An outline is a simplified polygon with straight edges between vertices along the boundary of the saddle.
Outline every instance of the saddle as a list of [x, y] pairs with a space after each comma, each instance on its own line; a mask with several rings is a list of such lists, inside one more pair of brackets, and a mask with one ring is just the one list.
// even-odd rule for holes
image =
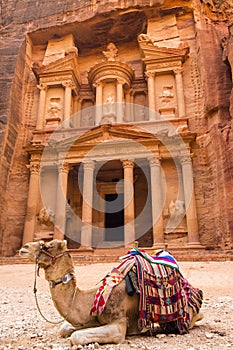
[[124, 256], [120, 258], [122, 262], [118, 267], [113, 269], [103, 280], [101, 285], [96, 294], [91, 312], [92, 315], [100, 314], [104, 309], [109, 296], [114, 286], [124, 279], [126, 283], [126, 292], [131, 296], [136, 293], [139, 294], [139, 329], [147, 328], [153, 331], [158, 324], [163, 327], [163, 332], [183, 334], [188, 333], [189, 323], [190, 323], [189, 308], [190, 306], [196, 314], [198, 313], [202, 303], [203, 295], [201, 290], [193, 287], [183, 276], [180, 271], [178, 264], [171, 254], [162, 250], [157, 252], [151, 256], [142, 250], [134, 248]]

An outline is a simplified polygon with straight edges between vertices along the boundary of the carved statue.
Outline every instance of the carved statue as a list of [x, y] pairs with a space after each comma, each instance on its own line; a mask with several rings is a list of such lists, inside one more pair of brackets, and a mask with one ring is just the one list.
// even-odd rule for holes
[[107, 50], [106, 51], [102, 51], [103, 55], [106, 57], [107, 61], [116, 61], [116, 57], [117, 57], [118, 50], [115, 45], [116, 44], [110, 43], [109, 43], [107, 47]]
[[176, 200], [175, 202], [172, 200], [169, 205], [169, 206], [168, 210], [170, 215], [166, 228], [166, 233], [169, 233], [175, 230], [179, 225], [185, 214], [185, 205], [184, 201], [180, 200]]
[[109, 95], [106, 99], [104, 106], [104, 114], [106, 115], [113, 114], [114, 112], [114, 97], [111, 95]]
[[189, 131], [188, 128], [187, 124], [183, 124], [183, 125], [178, 126], [175, 131], [176, 135], [177, 134], [184, 132], [188, 132]]
[[52, 210], [45, 207], [42, 207], [37, 215], [37, 221], [42, 225], [51, 226], [53, 223], [55, 215], [54, 214]]
[[138, 41], [141, 42], [149, 43], [149, 42], [153, 44], [154, 44], [154, 41], [153, 40], [149, 35], [145, 34], [142, 34], [138, 35]]

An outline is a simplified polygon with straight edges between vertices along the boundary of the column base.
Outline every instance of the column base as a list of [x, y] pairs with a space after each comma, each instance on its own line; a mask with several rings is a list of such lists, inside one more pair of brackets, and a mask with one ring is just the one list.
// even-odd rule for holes
[[134, 245], [136, 244], [132, 243], [129, 243], [131, 244], [125, 244], [124, 247], [125, 248], [129, 250], [134, 249], [132, 248], [138, 247]]
[[94, 250], [91, 246], [81, 245], [78, 249], [78, 251], [83, 251], [88, 252], [86, 251], [90, 252], [93, 252]]
[[190, 249], [205, 249], [205, 246], [201, 245], [201, 243], [199, 242], [190, 242], [187, 244], [187, 248]]

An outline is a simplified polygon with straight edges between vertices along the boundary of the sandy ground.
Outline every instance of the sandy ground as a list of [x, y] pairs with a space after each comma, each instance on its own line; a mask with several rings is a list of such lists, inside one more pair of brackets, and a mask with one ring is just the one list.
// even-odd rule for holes
[[[193, 285], [202, 289], [204, 293], [204, 301], [202, 309], [205, 317], [188, 335], [169, 335], [159, 334], [155, 336], [128, 337], [123, 344], [115, 345], [102, 345], [94, 344], [84, 347], [91, 349], [97, 348], [110, 350], [119, 349], [125, 350], [134, 349], [155, 350], [159, 349], [174, 350], [208, 350], [233, 349], [233, 280], [232, 276], [233, 262], [183, 262], [179, 264], [184, 275]], [[50, 324], [43, 320], [36, 308], [33, 291], [34, 266], [30, 264], [0, 266], [0, 291], [1, 295], [0, 302], [0, 350], [11, 349], [26, 350], [41, 349], [78, 349], [70, 345], [69, 339], [61, 339], [58, 333], [59, 326]], [[95, 264], [75, 267], [78, 283], [81, 288], [91, 287], [96, 283], [117, 264], [110, 263], [106, 264]], [[42, 272], [38, 282], [38, 296], [41, 308], [46, 316], [52, 320], [59, 321], [60, 317], [52, 304], [47, 283], [44, 279]]]

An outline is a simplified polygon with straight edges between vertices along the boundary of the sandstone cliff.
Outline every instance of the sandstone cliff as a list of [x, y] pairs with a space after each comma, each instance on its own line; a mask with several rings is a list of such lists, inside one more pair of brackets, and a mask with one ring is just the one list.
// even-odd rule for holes
[[[32, 53], [26, 44], [36, 36], [41, 38], [41, 49], [45, 39], [63, 31], [68, 32], [77, 25], [81, 28], [89, 27], [98, 33], [99, 41], [96, 46], [109, 34], [109, 39], [120, 38], [130, 34], [121, 32], [121, 25], [138, 21], [138, 27], [134, 31], [143, 32], [148, 17], [153, 16], [162, 17], [173, 13], [185, 16], [179, 22], [180, 29], [183, 33], [192, 26], [196, 36], [191, 38], [193, 50], [190, 54], [190, 76], [195, 92], [195, 100], [190, 108], [189, 126], [191, 131], [197, 133], [197, 139], [193, 145], [195, 185], [201, 242], [212, 249], [218, 247], [225, 249], [232, 249], [233, 221], [233, 178], [233, 138], [231, 129], [233, 113], [232, 72], [233, 68], [233, 49], [232, 0], [210, 0], [115, 0], [109, 1], [81, 0], [77, 1], [71, 0], [44, 0], [35, 2], [28, 0], [2, 0], [0, 11], [1, 18], [0, 29], [0, 54], [1, 58], [0, 73], [0, 145], [1, 149], [0, 168], [0, 231], [1, 235], [0, 250], [3, 255], [13, 255], [21, 244], [27, 201], [28, 181], [29, 175], [26, 166], [28, 162], [28, 155], [24, 148], [30, 142], [35, 125], [36, 112], [33, 108], [35, 96], [35, 86], [31, 73]], [[88, 48], [89, 43], [80, 39], [81, 50]], [[187, 91], [186, 98], [193, 102], [193, 98]], [[192, 12], [193, 22], [185, 15]], [[117, 22], [120, 14], [122, 20]]]

